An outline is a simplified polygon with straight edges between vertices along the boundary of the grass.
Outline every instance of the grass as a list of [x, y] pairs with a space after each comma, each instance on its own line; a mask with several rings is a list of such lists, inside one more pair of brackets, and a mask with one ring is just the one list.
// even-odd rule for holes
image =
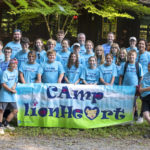
[[[145, 133], [150, 132], [148, 123], [146, 121], [142, 124], [138, 125], [139, 124], [127, 125], [120, 125], [107, 127], [91, 129], [75, 129], [57, 128], [50, 128], [32, 127], [16, 127], [16, 129], [14, 132], [10, 132], [8, 131], [9, 134], [13, 136], [19, 136], [38, 137], [44, 137], [42, 136], [50, 137], [54, 135], [60, 137], [72, 137], [89, 138], [108, 137], [124, 138], [129, 137], [134, 137], [138, 138], [142, 137]], [[139, 99], [137, 100], [139, 109], [140, 111], [141, 102]]]

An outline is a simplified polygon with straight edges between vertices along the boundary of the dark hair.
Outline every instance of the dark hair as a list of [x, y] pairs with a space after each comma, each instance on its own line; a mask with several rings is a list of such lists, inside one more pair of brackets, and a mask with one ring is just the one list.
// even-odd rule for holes
[[67, 41], [68, 43], [68, 45], [70, 45], [70, 41], [67, 39], [63, 39], [61, 43], [64, 41]]
[[30, 43], [29, 38], [25, 37], [22, 37], [21, 40], [21, 44], [28, 43], [29, 44]]
[[33, 49], [36, 51], [38, 51], [38, 49], [36, 45], [36, 41], [39, 40], [41, 41], [43, 45], [42, 44], [42, 49], [46, 48], [44, 46], [43, 40], [41, 38], [37, 38], [34, 43], [34, 45]]
[[12, 53], [12, 49], [9, 47], [5, 47], [4, 50], [5, 53], [5, 50], [11, 50]]
[[36, 58], [36, 51], [32, 50], [30, 52], [29, 50], [28, 56], [28, 58], [30, 54], [35, 56]]
[[75, 66], [77, 69], [79, 67], [79, 63], [78, 56], [75, 52], [71, 52], [70, 56], [69, 57], [67, 67], [70, 69], [72, 65], [71, 62], [71, 57], [74, 53], [76, 55], [76, 59]]
[[138, 41], [138, 45], [140, 41], [144, 41], [146, 49], [147, 49], [147, 41], [144, 39], [139, 39]]

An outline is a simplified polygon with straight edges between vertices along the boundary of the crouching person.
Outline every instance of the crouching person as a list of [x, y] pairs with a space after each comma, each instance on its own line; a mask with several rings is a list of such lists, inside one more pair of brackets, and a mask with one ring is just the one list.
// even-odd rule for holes
[[[17, 60], [15, 59], [11, 59], [9, 63], [8, 69], [3, 72], [1, 80], [1, 85], [2, 87], [0, 91], [0, 123], [0, 134], [4, 134], [4, 129], [6, 128], [11, 130], [15, 130], [15, 128], [10, 126], [9, 123], [14, 117], [17, 113], [18, 112], [15, 97], [16, 89], [16, 85], [18, 81], [18, 71], [16, 69], [16, 64], [18, 64]], [[4, 122], [3, 121], [3, 115], [5, 110], [9, 105], [9, 108], [12, 108], [12, 110], [10, 114], [7, 117]], [[3, 122], [3, 124], [1, 123]]]

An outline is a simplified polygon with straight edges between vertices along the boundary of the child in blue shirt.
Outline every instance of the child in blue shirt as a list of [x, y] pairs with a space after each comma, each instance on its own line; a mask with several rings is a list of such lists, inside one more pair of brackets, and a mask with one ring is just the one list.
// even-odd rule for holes
[[97, 59], [97, 66], [99, 66], [103, 64], [104, 64], [105, 60], [104, 49], [102, 45], [98, 45], [97, 47], [96, 45], [95, 52], [95, 56]]
[[126, 48], [121, 48], [117, 56], [116, 63], [117, 71], [117, 75], [115, 79], [115, 83], [114, 81], [115, 85], [119, 85], [120, 69], [121, 70], [122, 65], [126, 63], [127, 61], [127, 53]]
[[120, 50], [119, 45], [117, 43], [113, 43], [111, 46], [110, 50], [110, 54], [112, 54], [113, 58], [113, 63], [116, 64], [116, 62], [117, 56]]
[[87, 40], [85, 44], [86, 51], [85, 55], [84, 53], [83, 56], [85, 60], [85, 65], [87, 68], [88, 64], [88, 59], [92, 56], [94, 56], [93, 50], [94, 46], [93, 42], [91, 40]]
[[40, 73], [42, 76], [42, 82], [45, 83], [61, 83], [62, 80], [64, 75], [64, 71], [63, 67], [61, 63], [57, 61], [55, 61], [56, 57], [56, 52], [54, 51], [48, 51], [47, 53], [48, 61], [42, 64], [41, 66]]
[[80, 44], [78, 43], [74, 43], [73, 46], [73, 52], [77, 54], [79, 62], [79, 64], [83, 65], [84, 67], [85, 63], [85, 60], [83, 56], [81, 55], [80, 54]]
[[16, 85], [18, 81], [18, 72], [16, 71], [16, 67], [17, 61], [13, 59], [11, 59], [9, 63], [9, 65], [8, 69], [3, 72], [1, 82], [2, 87], [0, 91], [0, 97], [1, 95], [0, 104], [0, 134], [4, 134], [4, 130], [2, 126], [3, 116], [5, 110], [7, 106], [11, 107], [12, 109], [12, 111], [8, 116], [4, 122], [4, 127], [5, 127], [11, 130], [14, 130], [15, 128], [10, 126], [9, 123], [14, 117], [17, 113], [18, 112], [16, 102], [15, 96], [16, 90]]
[[64, 78], [66, 82], [66, 83], [77, 84], [80, 82], [81, 75], [82, 73], [82, 69], [83, 69], [81, 65], [80, 65], [78, 60], [78, 56], [77, 54], [72, 52], [69, 57], [68, 63], [66, 67], [65, 68], [65, 78]]
[[117, 77], [117, 71], [116, 66], [113, 62], [112, 64], [113, 58], [114, 57], [110, 54], [106, 54], [105, 58], [106, 62], [107, 63], [105, 63], [99, 67], [100, 71], [100, 83], [104, 85], [113, 85], [115, 80], [116, 75]]
[[70, 51], [68, 49], [69, 45], [69, 41], [67, 39], [63, 39], [61, 45], [62, 43], [62, 49], [59, 53], [59, 54], [61, 57], [61, 64], [65, 67], [67, 65], [69, 56], [70, 55]]
[[2, 71], [5, 71], [7, 68], [9, 64], [9, 62], [11, 58], [10, 58], [12, 53], [12, 49], [9, 47], [5, 47], [4, 50], [5, 60], [0, 63], [0, 67]]
[[44, 44], [42, 39], [40, 38], [39, 38], [35, 40], [34, 50], [36, 51], [36, 62], [40, 64], [44, 62], [44, 57], [46, 53], [46, 51], [44, 49]]
[[37, 63], [36, 63], [35, 59], [36, 61], [36, 52], [34, 51], [30, 51], [28, 54], [28, 61], [24, 63], [22, 63], [19, 69], [19, 75], [21, 82], [21, 83], [25, 84], [26, 83], [39, 83], [41, 82], [40, 69], [40, 65]]
[[20, 67], [21, 63], [27, 62], [28, 60], [29, 45], [30, 43], [29, 39], [26, 37], [22, 37], [21, 42], [22, 50], [17, 53], [15, 57], [18, 61], [18, 69]]
[[85, 67], [83, 71], [83, 73], [81, 77], [82, 80], [83, 78], [83, 84], [90, 85], [97, 85], [99, 82], [99, 77], [100, 79], [99, 73], [99, 69], [97, 67], [97, 61], [95, 56], [91, 56], [88, 61], [89, 63], [89, 67]]

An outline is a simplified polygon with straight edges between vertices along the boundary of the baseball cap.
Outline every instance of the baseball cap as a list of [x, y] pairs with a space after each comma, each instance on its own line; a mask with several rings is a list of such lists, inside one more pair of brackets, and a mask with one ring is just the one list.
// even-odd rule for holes
[[131, 37], [130, 36], [129, 41], [132, 40], [137, 41], [136, 37]]
[[80, 44], [79, 43], [75, 43], [74, 42], [73, 47], [76, 46], [80, 47]]

